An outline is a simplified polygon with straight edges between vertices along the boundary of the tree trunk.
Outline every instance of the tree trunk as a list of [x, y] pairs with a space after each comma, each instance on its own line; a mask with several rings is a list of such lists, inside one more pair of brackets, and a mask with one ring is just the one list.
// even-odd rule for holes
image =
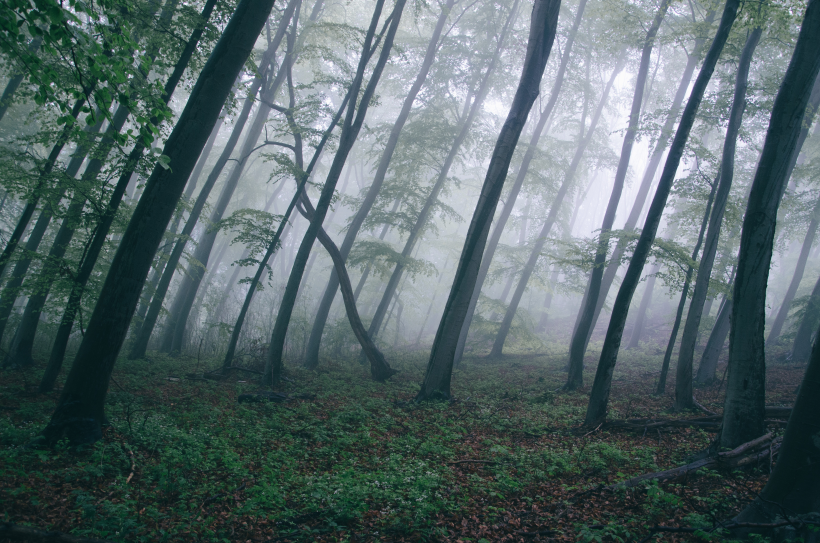
[[381, 53], [370, 79], [358, 104], [356, 100], [371, 53], [370, 49], [385, 0], [377, 0], [370, 27], [366, 36], [356, 75], [351, 86], [349, 103], [338, 145], [338, 149], [331, 166], [317, 204], [316, 210], [298, 250], [279, 309], [272, 334], [263, 381], [267, 385], [277, 385], [281, 374], [284, 347], [287, 331], [299, 288], [311, 249], [326, 214], [346, 160], [355, 142], [362, 125], [372, 97], [390, 53], [398, 24], [402, 16], [405, 0], [398, 0], [390, 17], [392, 18], [389, 29], [385, 35]]
[[655, 17], [646, 34], [634, 91], [630, 114], [612, 190], [602, 224], [592, 270], [590, 276], [586, 299], [581, 309], [581, 316], [571, 342], [568, 380], [564, 387], [567, 390], [575, 390], [583, 385], [583, 361], [587, 344], [587, 339], [590, 335], [593, 324], [595, 310], [601, 290], [601, 285], [606, 257], [609, 247], [610, 237], [609, 233], [613, 226], [629, 165], [632, 150], [639, 126], [644, 93], [650, 66], [651, 56], [657, 33], [669, 6], [671, 0], [662, 0]]
[[[409, 258], [415, 246], [425, 229], [434, 205], [438, 200], [439, 195], [449, 175], [449, 171], [457, 156], [490, 90], [490, 80], [500, 59], [508, 31], [518, 13], [518, 2], [516, 1], [511, 9], [508, 17], [499, 37], [494, 55], [480, 83], [468, 113], [444, 161], [435, 183], [422, 208], [404, 246], [401, 255], [403, 259]], [[368, 328], [368, 333], [371, 338], [375, 338], [379, 332], [385, 316], [401, 279], [405, 265], [401, 262], [397, 262], [393, 272], [386, 286], [379, 304]]]
[[[668, 372], [683, 314], [686, 304], [693, 274], [693, 267], [688, 265], [683, 286], [672, 329], [667, 345], [655, 394], [660, 395], [665, 392], [666, 383]], [[712, 184], [712, 188], [702, 220], [698, 238], [691, 258], [692, 262], [697, 260], [700, 249], [707, 227], [714, 197], [717, 187], [720, 181], [721, 174], [720, 171]]]
[[807, 105], [820, 68], [820, 2], [810, 0], [789, 66], [774, 102], [769, 126], [751, 189], [742, 227], [740, 250], [734, 288], [726, 396], [720, 446], [732, 448], [764, 434], [765, 428], [765, 348], [764, 341], [766, 292], [778, 209], [803, 123]]
[[[623, 229], [626, 233], [634, 231], [640, 217], [656, 173], [673, 133], [673, 128], [704, 46], [706, 42], [705, 38], [700, 37], [695, 40], [692, 54], [688, 56], [687, 62], [682, 77], [665, 121], [643, 176], [642, 181], [631, 210]], [[614, 250], [610, 263], [607, 267], [602, 279], [601, 287], [592, 322], [587, 333], [586, 344], [588, 345], [591, 335], [618, 271], [626, 240], [619, 240]], [[711, 10], [704, 21], [710, 27], [715, 17], [715, 11]], [[574, 333], [582, 316], [579, 311], [574, 328]], [[583, 305], [588, 294], [585, 291]]]
[[693, 293], [683, 331], [676, 372], [675, 411], [695, 408], [693, 393], [693, 362], [703, 308], [707, 295], [722, 223], [727, 202], [733, 179], [736, 144], [746, 104], [746, 93], [750, 63], [762, 33], [762, 27], [758, 26], [749, 33], [739, 60], [732, 106], [722, 153], [720, 181], [715, 197], [704, 247], [703, 255], [699, 264]]
[[820, 200], [819, 198], [812, 212], [811, 217], [794, 273], [793, 277], [769, 332], [767, 344], [771, 345], [777, 342], [781, 333], [796, 293], [800, 285], [816, 234], [818, 226], [820, 223]]
[[575, 39], [585, 10], [586, 0], [581, 0], [578, 5], [572, 27], [567, 37], [560, 65], [553, 84], [547, 104], [540, 113], [539, 120], [534, 130], [514, 181], [492, 233], [489, 237], [465, 319], [460, 332], [454, 360], [454, 364], [458, 365], [462, 359], [470, 326], [472, 322], [483, 285], [485, 281], [504, 229], [511, 213], [537, 149], [537, 145], [558, 100]]
[[651, 302], [656, 281], [656, 275], [660, 269], [661, 265], [657, 262], [653, 269], [651, 270], [646, 282], [646, 286], [643, 294], [638, 312], [627, 349], [633, 349], [638, 347], [644, 326], [645, 319], [649, 306]]
[[560, 0], [535, 0], [533, 8], [526, 56], [524, 61], [521, 78], [506, 120], [497, 139], [482, 189], [465, 241], [451, 290], [436, 335], [421, 389], [416, 398], [417, 401], [438, 398], [449, 398], [453, 363], [457, 344], [474, 290], [488, 234], [508, 171], [510, 162], [531, 108], [537, 97], [542, 76], [554, 41], [560, 4]]
[[[0, 99], [0, 121], [3, 119], [8, 109], [12, 102], [16, 92], [26, 75], [26, 70], [13, 75], [8, 82]], [[29, 53], [34, 54], [38, 51], [42, 43], [42, 36], [36, 36], [29, 42], [28, 51]]]
[[557, 218], [564, 198], [572, 185], [585, 150], [592, 138], [602, 113], [615, 79], [624, 67], [625, 50], [619, 58], [601, 97], [586, 134], [580, 141], [560, 187], [551, 205], [548, 216], [538, 236], [528, 260], [523, 269], [522, 273], [504, 317], [490, 353], [489, 357], [501, 357], [503, 350], [503, 346], [510, 329], [521, 299], [552, 228]]
[[128, 355], [129, 360], [144, 358], [150, 338], [162, 308], [163, 303], [177, 266], [195, 226], [213, 188], [230, 158], [238, 142], [262, 84], [267, 76], [271, 61], [283, 38], [299, 0], [291, 0], [282, 16], [276, 33], [260, 62], [260, 73], [254, 78], [240, 113], [235, 122], [231, 135], [202, 188], [192, 208], [185, 226], [169, 257], [157, 286], [144, 320], [137, 333]]
[[[417, 337], [415, 341], [415, 345], [419, 345], [428, 320], [432, 310], [434, 304], [436, 300], [435, 296], [431, 296], [431, 300], [427, 310], [421, 326]], [[443, 265], [438, 278], [437, 285], [441, 285], [440, 284], [444, 276], [445, 271], [449, 262], [449, 254], [448, 254]]]
[[200, 74], [177, 124], [167, 139], [162, 153], [170, 159], [170, 170], [158, 163], [147, 181], [144, 191], [128, 225], [112, 262], [85, 334], [52, 418], [42, 433], [42, 439], [50, 444], [66, 436], [72, 444], [89, 443], [100, 439], [104, 413], [104, 403], [112, 370], [126, 334], [154, 255], [190, 174], [238, 74], [248, 57], [273, 5], [273, 0], [241, 0]]
[[[376, 170], [373, 181], [359, 209], [351, 221], [339, 250], [346, 261], [356, 237], [380, 190], [397, 144], [401, 132], [408, 118], [416, 98], [427, 77], [436, 55], [444, 26], [455, 2], [454, 0], [447, 0], [431, 36], [421, 68], [403, 103], [402, 108], [393, 126]], [[322, 336], [338, 286], [338, 279], [334, 268], [317, 310], [307, 347], [305, 366], [312, 369], [317, 366]], [[357, 285], [356, 298], [361, 289]]]
[[585, 424], [594, 427], [601, 423], [606, 417], [612, 374], [615, 366], [626, 319], [630, 304], [652, 245], [681, 159], [699, 106], [735, 19], [740, 0], [727, 0], [715, 38], [710, 47], [686, 105], [673, 141], [641, 234], [615, 301], [590, 398]]
[[732, 303], [731, 299], [725, 299], [721, 307], [701, 359], [696, 378], [697, 383], [704, 385], [712, 383], [716, 378], [716, 373], [719, 356], [724, 346], [726, 338], [730, 330], [730, 320]]

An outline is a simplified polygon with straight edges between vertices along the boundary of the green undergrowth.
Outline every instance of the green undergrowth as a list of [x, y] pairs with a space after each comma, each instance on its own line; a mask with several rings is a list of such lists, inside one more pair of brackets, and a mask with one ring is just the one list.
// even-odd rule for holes
[[[442, 519], [474, 518], [479, 510], [485, 527], [509, 521], [511, 503], [556, 507], [569, 496], [636, 474], [657, 471], [708, 444], [709, 435], [692, 431], [671, 450], [654, 436], [641, 440], [599, 432], [585, 436], [575, 431], [585, 412], [585, 393], [559, 394], [562, 360], [557, 357], [508, 358], [502, 361], [468, 360], [454, 373], [454, 402], [415, 404], [413, 400], [426, 361], [422, 354], [404, 353], [390, 359], [401, 372], [386, 384], [373, 383], [357, 362], [327, 364], [316, 373], [290, 367], [281, 390], [295, 398], [287, 403], [237, 403], [237, 396], [261, 390], [249, 373], [240, 373], [225, 381], [202, 380], [202, 369], [217, 362], [161, 358], [118, 364], [107, 400], [108, 427], [101, 442], [79, 449], [34, 450], [24, 447], [46, 423], [58, 394], [40, 395], [24, 388], [32, 380], [9, 372], [0, 394], [0, 475], [5, 519], [83, 535], [122, 541], [229, 541], [264, 538], [294, 541], [364, 539], [371, 540], [441, 540], [454, 536], [453, 527]], [[613, 400], [613, 411], [635, 417], [653, 410], [639, 391], [626, 391]], [[579, 519], [563, 535], [569, 540], [605, 536], [618, 541], [617, 529], [589, 531], [595, 521]], [[634, 513], [631, 522], [640, 528], [665, 505], [656, 493], [643, 513]]]

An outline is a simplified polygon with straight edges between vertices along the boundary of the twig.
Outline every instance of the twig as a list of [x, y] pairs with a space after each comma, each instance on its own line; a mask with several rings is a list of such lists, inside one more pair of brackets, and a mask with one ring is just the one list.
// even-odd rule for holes
[[126, 484], [130, 483], [134, 475], [135, 471], [135, 458], [133, 452], [129, 449], [128, 452], [131, 457], [131, 471], [129, 475], [126, 480]]
[[498, 461], [478, 460], [466, 459], [468, 460], [461, 460], [453, 462], [449, 462], [446, 464], [450, 465], [454, 465], [467, 463], [490, 464], [498, 464]]
[[523, 531], [518, 531], [514, 532], [515, 534], [527, 537], [531, 537], [543, 535], [553, 535], [557, 532], [550, 530], [542, 530], [538, 531], [531, 532]]
[[585, 434], [581, 437], [586, 437], [598, 431], [602, 427], [604, 423], [600, 423], [597, 427]]

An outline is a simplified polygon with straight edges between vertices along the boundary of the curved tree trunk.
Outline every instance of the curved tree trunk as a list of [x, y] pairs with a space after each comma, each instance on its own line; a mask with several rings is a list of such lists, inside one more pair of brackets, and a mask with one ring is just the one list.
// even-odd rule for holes
[[564, 387], [567, 390], [574, 390], [583, 385], [583, 361], [594, 318], [595, 309], [600, 295], [605, 262], [610, 242], [610, 232], [613, 226], [629, 165], [632, 150], [639, 126], [644, 93], [650, 66], [651, 56], [657, 33], [669, 7], [670, 0], [662, 0], [655, 17], [646, 34], [634, 91], [630, 114], [610, 198], [604, 215], [592, 270], [590, 276], [586, 299], [581, 309], [581, 316], [571, 342], [568, 379]]
[[557, 218], [564, 198], [572, 185], [583, 155], [594, 134], [615, 79], [624, 67], [625, 51], [617, 61], [616, 65], [604, 90], [585, 136], [581, 138], [572, 160], [567, 170], [563, 181], [550, 207], [550, 211], [533, 247], [530, 257], [522, 270], [522, 273], [500, 327], [489, 356], [494, 357], [501, 357], [503, 350], [503, 346], [510, 329], [521, 299], [552, 228]]
[[178, 122], [168, 138], [162, 153], [170, 158], [171, 170], [158, 164], [147, 181], [143, 194], [124, 233], [107, 275], [84, 337], [51, 420], [42, 433], [43, 439], [50, 444], [66, 436], [72, 444], [93, 442], [101, 438], [101, 425], [104, 419], [104, 404], [111, 374], [156, 251], [190, 174], [237, 76], [246, 61], [273, 6], [273, 0], [240, 0], [222, 35], [201, 72]]
[[722, 223], [727, 202], [733, 179], [736, 144], [746, 104], [746, 93], [749, 70], [752, 58], [762, 33], [762, 27], [758, 26], [750, 32], [740, 56], [736, 78], [733, 102], [722, 153], [720, 181], [715, 197], [704, 247], [703, 255], [699, 264], [693, 293], [683, 331], [676, 372], [675, 403], [675, 411], [695, 408], [693, 393], [693, 362], [703, 308], [707, 295]]
[[739, 0], [727, 0], [715, 38], [710, 47], [681, 118], [643, 228], [631, 260], [616, 298], [594, 381], [584, 425], [595, 427], [605, 419], [607, 410], [612, 374], [616, 363], [628, 310], [655, 237], [681, 159], [699, 106], [735, 19], [739, 5]]
[[[359, 209], [351, 221], [339, 250], [346, 261], [364, 220], [375, 202], [382, 185], [402, 130], [408, 118], [416, 98], [425, 81], [434, 61], [444, 27], [455, 1], [447, 0], [440, 15], [430, 40], [419, 72], [405, 99], [385, 145], [371, 185]], [[334, 266], [327, 286], [317, 309], [306, 352], [305, 366], [311, 369], [317, 366], [322, 336], [338, 286], [338, 280]], [[356, 299], [361, 288], [357, 285]]]
[[417, 401], [450, 397], [450, 384], [455, 353], [459, 337], [474, 290], [488, 234], [509, 168], [510, 162], [519, 138], [538, 93], [541, 79], [554, 42], [561, 0], [535, 0], [533, 8], [526, 55], [520, 80], [506, 120], [497, 139], [477, 205], [468, 231], [453, 283], [437, 333]]
[[739, 258], [734, 288], [726, 396], [720, 446], [733, 448], [762, 435], [765, 431], [765, 348], [764, 341], [766, 292], [778, 209], [787, 181], [789, 166], [793, 161], [807, 106], [820, 69], [820, 2], [810, 0], [789, 66], [774, 102], [770, 122], [750, 193], [742, 228]]
[[338, 149], [329, 171], [317, 204], [314, 216], [301, 243], [294, 262], [279, 309], [272, 333], [263, 381], [267, 385], [274, 385], [278, 383], [282, 367], [282, 359], [287, 331], [295, 302], [310, 252], [326, 214], [346, 160], [355, 142], [364, 120], [372, 97], [390, 53], [406, 0], [397, 0], [378, 60], [360, 101], [356, 101], [361, 88], [365, 69], [372, 54], [370, 50], [385, 0], [377, 0], [370, 26], [366, 35], [355, 78], [351, 86], [349, 103], [338, 145]]
[[586, 0], [581, 0], [578, 5], [572, 27], [568, 34], [561, 60], [546, 106], [539, 113], [539, 118], [532, 135], [513, 184], [487, 243], [468, 310], [460, 333], [455, 356], [454, 365], [458, 365], [462, 359], [470, 326], [472, 322], [483, 285], [489, 272], [490, 267], [502, 235], [535, 154], [539, 140], [545, 129], [558, 100], [573, 47], [586, 5]]

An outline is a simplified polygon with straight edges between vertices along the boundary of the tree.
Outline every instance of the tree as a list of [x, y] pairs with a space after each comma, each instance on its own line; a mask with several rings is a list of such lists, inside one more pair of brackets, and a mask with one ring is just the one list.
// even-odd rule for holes
[[327, 176], [312, 220], [298, 250], [273, 329], [268, 353], [263, 381], [266, 385], [274, 385], [278, 384], [282, 366], [282, 359], [287, 331], [298, 291], [311, 250], [327, 211], [346, 160], [362, 126], [372, 97], [389, 56], [406, 0], [397, 0], [390, 18], [390, 25], [383, 40], [382, 49], [369, 81], [358, 103], [356, 99], [363, 83], [364, 71], [368, 63], [371, 48], [383, 6], [385, 0], [378, 0], [371, 21], [364, 43], [357, 71], [349, 92], [351, 96], [339, 140], [338, 149]]
[[616, 61], [616, 65], [605, 87], [585, 135], [579, 136], [579, 141], [572, 160], [565, 173], [562, 183], [551, 204], [549, 213], [534, 245], [528, 260], [522, 270], [521, 276], [508, 306], [492, 348], [490, 357], [500, 357], [503, 351], [503, 347], [524, 292], [552, 228], [556, 221], [564, 198], [574, 182], [576, 174], [586, 149], [591, 141], [616, 77], [624, 69], [625, 49]]
[[738, 63], [734, 93], [722, 154], [720, 178], [715, 196], [704, 246], [703, 255], [699, 263], [695, 285], [682, 336], [676, 372], [675, 409], [679, 411], [695, 407], [692, 386], [694, 355], [702, 313], [708, 290], [726, 205], [734, 176], [735, 152], [743, 115], [746, 105], [746, 94], [750, 66], [753, 55], [762, 34], [762, 26], [756, 26], [749, 33]]
[[742, 227], [740, 249], [734, 288], [730, 337], [727, 389], [720, 443], [721, 447], [733, 448], [765, 433], [765, 354], [764, 341], [766, 292], [778, 209], [801, 130], [812, 88], [820, 70], [820, 34], [816, 30], [820, 25], [820, 4], [814, 0], [809, 1], [792, 57], [774, 102], [769, 126], [752, 185]]
[[506, 120], [496, 142], [478, 202], [471, 221], [454, 280], [436, 336], [421, 389], [416, 398], [417, 401], [450, 397], [450, 383], [455, 353], [459, 337], [473, 292], [485, 245], [491, 224], [515, 148], [532, 106], [538, 94], [540, 83], [555, 37], [560, 0], [536, 0], [533, 7], [526, 54], [521, 78]]
[[790, 355], [790, 360], [795, 363], [802, 363], [809, 359], [812, 347], [813, 337], [813, 332], [820, 315], [820, 277], [814, 287], [808, 299], [800, 321]]
[[638, 130], [646, 82], [649, 71], [651, 56], [657, 33], [671, 1], [662, 0], [654, 19], [646, 33], [629, 117], [612, 191], [605, 213], [599, 236], [599, 240], [590, 277], [587, 296], [581, 310], [582, 314], [572, 340], [570, 348], [570, 370], [565, 389], [574, 390], [583, 385], [583, 360], [586, 349], [588, 331], [592, 325], [601, 285], [606, 257], [609, 247], [609, 233], [612, 228], [626, 177], [633, 146]]
[[642, 231], [615, 301], [592, 389], [584, 425], [595, 427], [603, 421], [606, 415], [612, 376], [618, 353], [629, 307], [659, 226], [661, 217], [702, 98], [733, 25], [739, 5], [738, 0], [727, 0], [719, 26], [691, 92], [674, 138]]
[[145, 189], [125, 232], [110, 268], [84, 337], [51, 420], [42, 433], [43, 441], [51, 443], [65, 436], [74, 444], [94, 442], [101, 437], [101, 426], [104, 420], [104, 402], [111, 374], [154, 256], [190, 174], [237, 76], [248, 57], [273, 5], [273, 0], [241, 0], [200, 74], [183, 111], [163, 150], [163, 154], [169, 158], [170, 169], [161, 163], [156, 166], [146, 183]]

